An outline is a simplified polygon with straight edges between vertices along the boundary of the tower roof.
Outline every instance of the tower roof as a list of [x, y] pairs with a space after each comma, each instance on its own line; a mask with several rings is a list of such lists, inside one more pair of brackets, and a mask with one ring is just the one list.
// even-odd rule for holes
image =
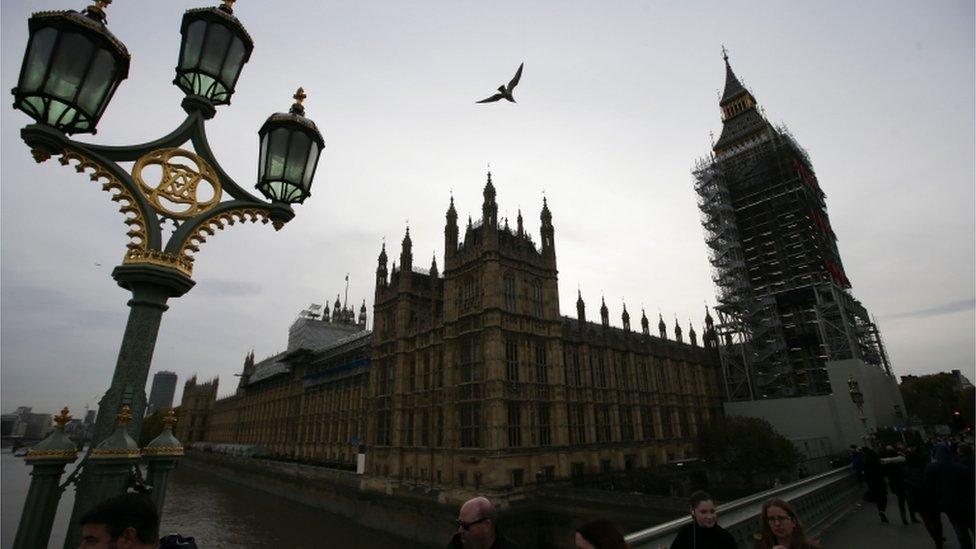
[[723, 47], [723, 57], [726, 69], [726, 77], [723, 95], [720, 101], [720, 104], [724, 104], [743, 93], [748, 92], [738, 79], [731, 68], [727, 52]]

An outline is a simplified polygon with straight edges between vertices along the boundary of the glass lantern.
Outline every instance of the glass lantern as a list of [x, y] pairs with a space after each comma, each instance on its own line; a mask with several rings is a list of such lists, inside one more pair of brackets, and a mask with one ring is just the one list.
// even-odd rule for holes
[[238, 19], [234, 16], [229, 1], [217, 8], [204, 8], [188, 10], [184, 15], [181, 26], [182, 42], [174, 83], [187, 94], [203, 96], [216, 105], [228, 104], [243, 66], [248, 60], [253, 49], [253, 41]]
[[269, 199], [276, 202], [301, 203], [310, 195], [310, 189], [319, 157], [324, 146], [323, 137], [313, 122], [305, 117], [302, 102], [306, 97], [302, 88], [299, 88], [294, 97], [296, 101], [288, 113], [277, 113], [270, 116], [259, 131], [260, 153], [257, 189]]

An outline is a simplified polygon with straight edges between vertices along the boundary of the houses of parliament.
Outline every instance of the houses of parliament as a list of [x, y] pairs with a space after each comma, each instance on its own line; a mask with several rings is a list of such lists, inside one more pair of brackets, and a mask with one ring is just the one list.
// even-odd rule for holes
[[707, 310], [701, 343], [692, 325], [686, 342], [681, 327], [674, 325], [671, 339], [660, 316], [655, 335], [644, 313], [632, 330], [630, 315], [624, 306], [620, 328], [611, 327], [606, 303], [600, 305], [598, 322], [587, 321], [586, 305], [579, 296], [575, 318], [560, 314], [555, 229], [548, 205], [543, 201], [538, 244], [525, 231], [520, 212], [514, 229], [499, 219], [495, 187], [489, 172], [483, 193], [482, 218], [461, 229], [452, 197], [446, 214], [443, 273], [434, 260], [428, 269], [415, 265], [409, 228], [402, 242], [399, 258], [391, 263], [383, 244], [376, 271], [373, 330], [367, 330], [365, 301], [356, 320], [351, 308], [337, 300], [331, 313], [302, 315], [290, 328], [288, 349], [258, 362], [247, 356], [235, 395], [217, 400], [216, 381], [199, 384], [192, 378], [185, 387], [178, 434], [185, 444], [222, 449], [256, 448], [271, 457], [357, 470], [378, 488], [399, 482], [458, 489], [497, 490], [657, 465], [694, 457], [694, 437], [703, 424], [722, 414], [722, 379], [715, 330]]

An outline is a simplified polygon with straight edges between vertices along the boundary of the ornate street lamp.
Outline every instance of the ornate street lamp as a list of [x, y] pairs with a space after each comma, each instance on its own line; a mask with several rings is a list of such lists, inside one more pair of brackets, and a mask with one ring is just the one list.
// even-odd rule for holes
[[303, 88], [299, 88], [294, 96], [295, 102], [288, 113], [277, 113], [270, 116], [259, 131], [260, 149], [257, 189], [269, 199], [276, 202], [293, 203], [302, 203], [310, 194], [310, 188], [319, 156], [324, 146], [323, 137], [313, 122], [304, 116], [305, 112], [302, 103], [306, 97]]
[[228, 104], [243, 66], [249, 59], [253, 48], [253, 42], [249, 35], [232, 11], [233, 0], [224, 0], [224, 4], [216, 8], [204, 8], [188, 10], [184, 15], [181, 28], [183, 38], [174, 83], [187, 94], [203, 96], [216, 105]]
[[29, 37], [17, 87], [13, 89], [14, 107], [24, 112], [40, 123], [46, 124], [66, 133], [95, 133], [97, 123], [120, 82], [128, 76], [130, 57], [124, 45], [107, 29], [104, 9], [112, 0], [100, 0], [83, 12], [69, 11], [52, 11], [35, 13], [28, 21]]
[[869, 439], [869, 435], [867, 429], [867, 419], [864, 413], [863, 406], [865, 401], [863, 394], [859, 388], [859, 384], [855, 379], [853, 375], [850, 375], [848, 380], [849, 394], [850, 398], [857, 408], [860, 420], [865, 431], [864, 439]]
[[[236, 183], [217, 162], [207, 139], [204, 123], [216, 114], [216, 106], [229, 103], [242, 68], [254, 48], [251, 39], [232, 11], [233, 0], [224, 0], [221, 7], [188, 10], [184, 15], [181, 30], [183, 37], [174, 83], [186, 93], [182, 105], [188, 116], [169, 134], [147, 143], [127, 146], [94, 145], [71, 140], [66, 134], [93, 131], [115, 89], [128, 73], [129, 57], [123, 45], [106, 29], [104, 9], [111, 0], [100, 0], [83, 12], [40, 12], [29, 19], [30, 36], [17, 88], [13, 88], [14, 106], [36, 120], [20, 132], [38, 163], [57, 156], [60, 163], [86, 173], [119, 203], [130, 242], [112, 276], [120, 286], [132, 292], [129, 315], [111, 385], [99, 403], [99, 412], [89, 453], [63, 484], [79, 484], [65, 547], [76, 547], [80, 536], [77, 519], [107, 494], [129, 484], [128, 462], [105, 461], [98, 447], [110, 439], [118, 443], [120, 429], [138, 440], [146, 402], [145, 387], [159, 326], [169, 298], [181, 297], [196, 283], [191, 279], [196, 251], [215, 231], [238, 222], [271, 222], [276, 231], [295, 216], [290, 205], [307, 199], [324, 142], [314, 122], [305, 117], [301, 88], [289, 113], [274, 113], [259, 130], [260, 152], [257, 187], [271, 202], [261, 200]], [[146, 455], [152, 455], [151, 477], [165, 484], [166, 471], [179, 457], [178, 441], [160, 438]], [[177, 228], [165, 239], [163, 228], [168, 222]], [[161, 486], [155, 497], [160, 509], [165, 491]], [[132, 418], [116, 426], [115, 417], [128, 417]], [[36, 512], [28, 500], [24, 514]]]

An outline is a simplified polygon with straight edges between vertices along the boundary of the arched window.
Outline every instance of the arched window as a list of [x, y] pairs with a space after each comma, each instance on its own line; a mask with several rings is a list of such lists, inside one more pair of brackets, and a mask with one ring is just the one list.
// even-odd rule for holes
[[536, 316], [543, 317], [542, 287], [541, 280], [537, 278], [532, 280], [531, 287], [531, 293], [530, 298], [532, 302], [533, 312]]
[[511, 312], [516, 312], [516, 295], [515, 276], [510, 272], [505, 274], [503, 281], [503, 289], [505, 309]]

